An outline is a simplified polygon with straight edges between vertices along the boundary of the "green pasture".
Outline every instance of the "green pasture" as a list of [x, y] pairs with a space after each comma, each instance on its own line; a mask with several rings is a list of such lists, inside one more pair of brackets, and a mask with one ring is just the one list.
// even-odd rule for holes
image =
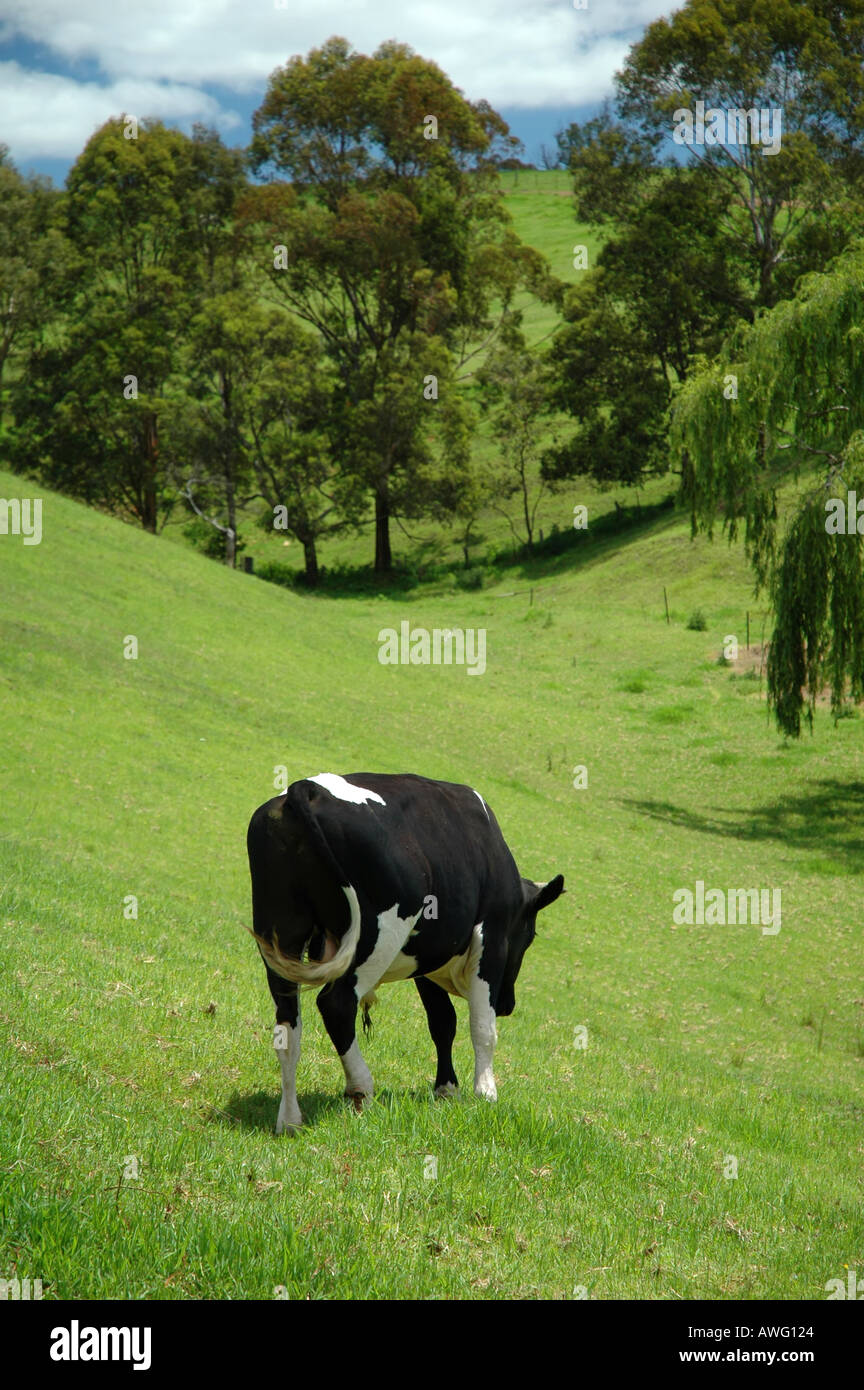
[[[482, 591], [334, 599], [285, 591], [44, 491], [42, 544], [0, 534], [0, 1016], [4, 1082], [0, 1096], [0, 1274], [42, 1279], [46, 1298], [451, 1298], [825, 1299], [825, 1282], [864, 1268], [864, 1009], [859, 895], [864, 867], [864, 745], [861, 720], [819, 713], [814, 736], [784, 744], [767, 718], [757, 653], [729, 668], [717, 662], [726, 636], [761, 638], [761, 613], [740, 548], [690, 539], [686, 519], [671, 512]], [[543, 916], [517, 985], [517, 1012], [499, 1025], [497, 1107], [473, 1098], [466, 1007], [461, 1005], [455, 1055], [463, 1098], [433, 1101], [434, 1053], [412, 984], [383, 986], [366, 1052], [378, 1093], [362, 1116], [341, 1099], [342, 1072], [308, 994], [298, 1092], [308, 1124], [295, 1138], [274, 1136], [279, 1084], [265, 974], [244, 925], [251, 919], [244, 829], [283, 765], [291, 778], [326, 771], [406, 771], [471, 783], [491, 802], [523, 872], [539, 880], [563, 871], [568, 893]], [[488, 670], [380, 665], [378, 631], [401, 623], [486, 629]], [[782, 889], [782, 927], [673, 925], [673, 893], [700, 880], [709, 887]], [[0, 496], [33, 495], [34, 485], [0, 472]], [[686, 627], [701, 609], [705, 630]]]

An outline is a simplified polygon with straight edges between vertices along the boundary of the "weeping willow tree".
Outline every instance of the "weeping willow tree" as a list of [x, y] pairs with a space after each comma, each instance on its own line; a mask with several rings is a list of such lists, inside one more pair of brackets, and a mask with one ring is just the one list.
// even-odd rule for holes
[[798, 738], [804, 718], [812, 726], [817, 695], [828, 684], [835, 719], [847, 700], [864, 700], [864, 240], [857, 241], [824, 272], [804, 277], [796, 294], [737, 331], [717, 360], [690, 376], [672, 405], [672, 451], [682, 471], [682, 492], [691, 509], [693, 531], [711, 535], [719, 519], [731, 540], [742, 533], [755, 574], [756, 592], [769, 594], [775, 616], [767, 666], [768, 700], [781, 731]]

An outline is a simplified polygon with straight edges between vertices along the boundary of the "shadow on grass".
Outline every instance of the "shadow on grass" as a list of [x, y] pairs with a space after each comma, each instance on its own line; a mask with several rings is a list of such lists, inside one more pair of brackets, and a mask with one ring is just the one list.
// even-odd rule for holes
[[625, 798], [622, 803], [653, 819], [701, 833], [743, 840], [780, 842], [795, 850], [832, 857], [845, 874], [864, 874], [864, 783], [824, 779], [816, 784], [818, 790], [785, 796], [772, 803], [754, 808], [715, 807], [700, 811], [689, 810], [666, 802]]
[[446, 593], [480, 589], [494, 583], [520, 581], [533, 584], [552, 577], [559, 578], [604, 558], [611, 551], [673, 526], [681, 520], [682, 512], [676, 508], [674, 494], [655, 502], [621, 507], [592, 521], [586, 530], [565, 529], [554, 531], [530, 549], [523, 545], [509, 546], [481, 558], [478, 549], [468, 570], [458, 564], [437, 564], [438, 542], [428, 539], [417, 541], [408, 560], [397, 563], [391, 572], [376, 574], [368, 564], [353, 566], [322, 566], [316, 586], [310, 587], [301, 571], [285, 563], [269, 560], [259, 561], [254, 577], [314, 598], [366, 598], [379, 595], [413, 597], [443, 589]]
[[[223, 1107], [210, 1106], [204, 1117], [207, 1122], [274, 1133], [281, 1097], [278, 1089], [273, 1091], [262, 1090], [246, 1094], [234, 1093]], [[354, 1103], [339, 1092], [304, 1091], [298, 1088], [298, 1099], [306, 1126], [310, 1127], [339, 1110], [351, 1111]], [[393, 1097], [387, 1087], [376, 1091], [374, 1102], [388, 1105]]]

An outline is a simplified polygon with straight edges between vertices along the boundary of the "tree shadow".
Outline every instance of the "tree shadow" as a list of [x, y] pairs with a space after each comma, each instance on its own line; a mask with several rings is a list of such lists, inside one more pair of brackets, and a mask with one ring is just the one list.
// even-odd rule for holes
[[845, 873], [864, 873], [864, 783], [824, 779], [815, 784], [819, 790], [785, 796], [772, 803], [753, 808], [713, 807], [695, 811], [676, 806], [669, 802], [623, 798], [622, 803], [654, 819], [700, 833], [743, 840], [778, 841], [793, 849], [831, 857], [841, 863]]
[[[535, 542], [531, 550], [521, 542], [481, 553], [480, 543], [472, 557], [472, 568], [488, 569], [495, 583], [525, 582], [533, 585], [550, 578], [558, 579], [603, 562], [611, 554], [654, 534], [658, 535], [680, 523], [683, 514], [672, 494], [657, 501], [623, 506], [616, 502], [616, 511], [595, 518], [585, 530], [562, 528]], [[259, 580], [277, 584], [310, 598], [328, 599], [339, 598], [364, 600], [384, 594], [407, 601], [443, 594], [449, 597], [463, 593], [459, 580], [465, 569], [458, 560], [439, 561], [440, 541], [433, 537], [412, 538], [412, 549], [396, 558], [392, 571], [377, 574], [369, 564], [322, 564], [316, 585], [308, 586], [302, 572], [282, 563], [279, 575], [278, 562], [263, 562], [255, 575]]]
[[[537, 542], [530, 554], [525, 546], [514, 548], [511, 558], [499, 557], [499, 565], [508, 567], [519, 579], [536, 581], [553, 577], [557, 578], [592, 568], [617, 552], [650, 536], [658, 536], [682, 522], [682, 511], [674, 505], [674, 497], [669, 496], [657, 502], [625, 507], [617, 506], [617, 511], [598, 518], [584, 531], [559, 531]], [[506, 572], [501, 572], [502, 583], [507, 577]]]

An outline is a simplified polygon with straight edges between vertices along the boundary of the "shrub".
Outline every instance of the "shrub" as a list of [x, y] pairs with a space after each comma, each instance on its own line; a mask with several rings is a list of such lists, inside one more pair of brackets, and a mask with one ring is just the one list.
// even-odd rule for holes
[[[225, 536], [201, 517], [196, 516], [183, 527], [183, 534], [198, 551], [213, 559], [223, 561], [225, 557]], [[238, 556], [245, 548], [245, 544], [238, 539], [236, 545], [236, 552]]]
[[294, 587], [299, 571], [281, 561], [260, 561], [255, 571], [257, 577], [266, 581], [290, 588]]
[[483, 588], [488, 578], [488, 571], [486, 567], [480, 565], [476, 565], [469, 568], [454, 571], [455, 586], [461, 590], [478, 590]]

